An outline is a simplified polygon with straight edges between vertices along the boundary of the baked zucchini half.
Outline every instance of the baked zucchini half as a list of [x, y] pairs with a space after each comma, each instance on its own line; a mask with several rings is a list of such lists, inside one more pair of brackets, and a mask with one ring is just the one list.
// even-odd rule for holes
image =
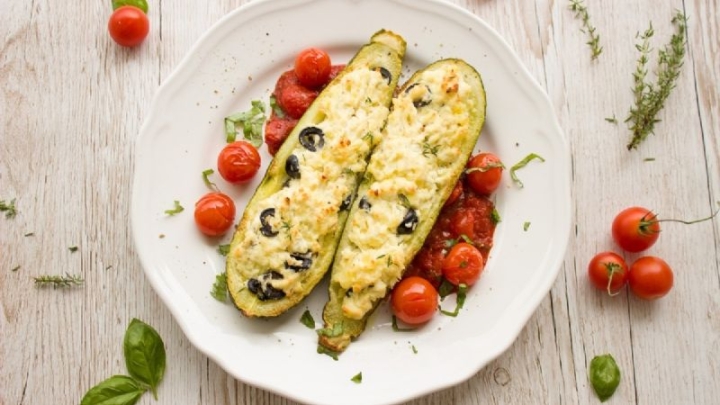
[[236, 306], [248, 317], [273, 317], [281, 314], [302, 300], [322, 278], [329, 268], [359, 182], [365, 170], [372, 147], [387, 119], [390, 103], [399, 78], [406, 46], [403, 38], [389, 31], [381, 31], [373, 35], [369, 43], [363, 46], [343, 70], [319, 95], [300, 120], [274, 157], [263, 179], [246, 207], [232, 240], [226, 264], [226, 270], [229, 292]]
[[341, 353], [364, 329], [369, 316], [399, 279], [423, 244], [443, 206], [459, 178], [473, 150], [485, 120], [486, 100], [482, 79], [473, 67], [459, 59], [443, 59], [415, 73], [397, 93], [380, 142], [373, 152], [334, 258], [329, 289], [329, 299], [323, 311], [324, 328], [319, 331], [319, 344], [330, 350]]

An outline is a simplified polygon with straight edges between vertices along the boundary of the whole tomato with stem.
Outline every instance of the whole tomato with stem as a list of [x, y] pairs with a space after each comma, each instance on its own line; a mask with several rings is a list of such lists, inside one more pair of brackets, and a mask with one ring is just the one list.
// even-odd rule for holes
[[657, 257], [651, 256], [645, 256], [636, 260], [630, 267], [628, 278], [628, 284], [633, 294], [642, 299], [649, 300], [654, 300], [663, 297], [672, 289], [674, 282], [674, 276], [671, 268], [665, 261]]
[[391, 295], [391, 305], [394, 315], [403, 322], [409, 325], [419, 325], [428, 322], [434, 315], [437, 311], [439, 297], [437, 291], [432, 284], [423, 278], [416, 276], [413, 276], [402, 279], [394, 288]]
[[197, 201], [195, 205], [194, 218], [196, 225], [201, 232], [208, 236], [219, 236], [225, 234], [232, 226], [234, 222], [236, 212], [236, 208], [233, 200], [225, 194], [220, 192], [211, 192], [206, 194]]
[[624, 259], [616, 253], [607, 251], [596, 254], [591, 260], [588, 266], [588, 277], [591, 282], [597, 289], [607, 291], [608, 295], [612, 296], [617, 295], [622, 288], [627, 284], [628, 276], [628, 267]]
[[631, 252], [639, 252], [647, 249], [653, 245], [659, 237], [661, 231], [659, 221], [656, 214], [645, 208], [635, 206], [624, 209], [614, 218], [612, 225], [612, 237], [619, 246], [626, 251]]

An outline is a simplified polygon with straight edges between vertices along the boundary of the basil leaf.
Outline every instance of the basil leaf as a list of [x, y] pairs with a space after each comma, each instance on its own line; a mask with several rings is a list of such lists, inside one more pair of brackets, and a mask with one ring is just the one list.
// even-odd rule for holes
[[139, 8], [146, 14], [148, 13], [148, 5], [146, 0], [112, 0], [113, 11], [120, 7], [130, 5], [128, 6], [133, 6]]
[[150, 387], [156, 400], [157, 400], [157, 388], [164, 375], [166, 363], [166, 355], [163, 341], [157, 332], [152, 327], [137, 319], [133, 319], [127, 329], [123, 344], [127, 370], [131, 376], [140, 382]]
[[81, 400], [80, 405], [132, 405], [138, 402], [141, 396], [146, 392], [147, 388], [139, 385], [137, 381], [130, 377], [122, 375], [115, 375], [103, 381], [90, 389]]
[[606, 355], [595, 356], [591, 361], [589, 369], [589, 379], [599, 399], [603, 402], [610, 398], [616, 390], [620, 382], [620, 370], [611, 354], [604, 354]]

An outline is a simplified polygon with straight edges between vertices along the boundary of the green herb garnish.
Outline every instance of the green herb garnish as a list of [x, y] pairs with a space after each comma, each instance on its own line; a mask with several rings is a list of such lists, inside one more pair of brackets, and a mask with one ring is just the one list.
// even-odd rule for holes
[[392, 327], [393, 331], [398, 332], [409, 332], [414, 330], [411, 328], [400, 328], [398, 325], [396, 316], [393, 315], [392, 318]]
[[352, 377], [351, 380], [353, 382], [358, 384], [362, 382], [362, 372], [359, 372], [359, 373]]
[[231, 245], [229, 244], [222, 244], [217, 247], [217, 251], [220, 255], [225, 256], [227, 256], [229, 253]]
[[322, 354], [328, 355], [336, 361], [338, 361], [338, 357], [339, 353], [329, 349], [321, 345], [317, 345], [317, 353]]
[[81, 275], [72, 275], [68, 273], [64, 275], [42, 275], [37, 277], [33, 277], [36, 287], [44, 287], [51, 286], [54, 288], [61, 288], [66, 287], [79, 286], [83, 284], [84, 280]]
[[214, 283], [211, 290], [211, 296], [217, 300], [221, 302], [226, 302], [228, 297], [228, 290], [227, 277], [226, 273], [221, 273], [216, 275]]
[[306, 309], [303, 313], [300, 319], [300, 322], [307, 327], [311, 329], [315, 329], [315, 323], [314, 319], [308, 309]]
[[463, 307], [466, 299], [467, 288], [468, 288], [466, 284], [459, 284], [458, 286], [456, 304], [455, 310], [451, 312], [449, 311], [441, 310], [441, 313], [448, 316], [455, 317], [459, 314], [459, 310]]
[[652, 162], [656, 160], [655, 158], [651, 157], [643, 159], [644, 162]]
[[589, 379], [599, 399], [603, 402], [610, 398], [616, 390], [620, 382], [621, 375], [620, 370], [613, 357], [609, 354], [594, 357], [591, 361], [589, 369]]
[[619, 123], [615, 116], [614, 114], [612, 117], [606, 117], [605, 120], [610, 123], [615, 124]]
[[80, 249], [76, 246], [72, 246], [67, 249], [72, 253], [74, 253], [78, 251]]
[[28, 233], [27, 233], [23, 236], [26, 237], [34, 236], [34, 232], [30, 232]]
[[466, 169], [465, 172], [467, 174], [475, 172], [479, 172], [483, 173], [488, 171], [492, 169], [499, 168], [504, 169], [505, 167], [503, 163], [501, 162], [493, 162], [480, 167], [474, 167]]
[[258, 149], [262, 144], [262, 128], [265, 121], [265, 106], [260, 100], [253, 100], [251, 103], [252, 107], [247, 111], [231, 115], [225, 118], [225, 124], [226, 142], [230, 143], [235, 142], [239, 126], [241, 128], [244, 138]]
[[22, 267], [19, 265], [16, 266], [11, 269], [11, 272], [16, 272]]
[[272, 111], [278, 118], [283, 118], [287, 115], [285, 113], [279, 105], [275, 96], [271, 95], [269, 99], [269, 104]]
[[447, 296], [451, 294], [455, 289], [455, 286], [447, 280], [448, 279], [443, 278], [440, 285], [438, 289], [438, 294], [441, 300], [442, 300]]
[[336, 337], [342, 335], [343, 331], [343, 327], [342, 323], [335, 323], [332, 328], [323, 328], [319, 329], [315, 332], [319, 335], [330, 337]]
[[5, 217], [9, 219], [14, 218], [17, 214], [16, 206], [15, 205], [16, 199], [12, 199], [8, 204], [5, 200], [0, 200], [0, 212], [5, 212]]
[[209, 176], [213, 174], [215, 170], [211, 169], [207, 169], [202, 172], [202, 177], [204, 182], [206, 186], [212, 190], [217, 191], [217, 187], [214, 183], [210, 181]]
[[494, 207], [491, 213], [491, 219], [495, 225], [501, 222], [501, 217], [499, 213], [495, 207]]
[[525, 167], [528, 163], [535, 159], [541, 160], [540, 161], [545, 163], [545, 159], [539, 155], [534, 153], [531, 153], [517, 163], [511, 167], [510, 172], [511, 179], [520, 187], [524, 187], [524, 185], [516, 175], [516, 171], [520, 169]]
[[174, 208], [166, 210], [165, 209], [165, 214], [172, 216], [180, 213], [184, 211], [184, 207], [181, 206], [178, 200], [174, 200]]
[[127, 329], [124, 339], [123, 344], [126, 366], [130, 376], [151, 390], [156, 401], [157, 399], [157, 388], [163, 377], [166, 365], [166, 355], [163, 341], [155, 329], [141, 321], [137, 319], [133, 319]]
[[418, 351], [414, 345], [411, 345], [411, 348], [414, 354], [417, 354], [418, 352]]
[[652, 25], [639, 37], [640, 43], [635, 46], [640, 53], [635, 72], [633, 73], [634, 87], [633, 85], [634, 104], [630, 109], [629, 114], [626, 120], [632, 133], [632, 137], [627, 146], [628, 150], [636, 149], [654, 129], [655, 124], [660, 121], [656, 116], [663, 109], [664, 104], [675, 84], [684, 63], [686, 41], [687, 17], [679, 10], [671, 20], [676, 29], [668, 44], [658, 51], [658, 60], [656, 68], [656, 84], [647, 80], [649, 56], [651, 49], [649, 43], [650, 38], [655, 34]]
[[587, 7], [583, 4], [583, 0], [570, 0], [570, 4], [569, 8], [575, 13], [575, 17], [581, 19], [583, 24], [583, 28], [581, 31], [585, 33], [589, 36], [589, 41], [585, 43], [590, 46], [592, 52], [591, 59], [594, 60], [600, 55], [603, 49], [600, 45], [600, 37], [596, 32], [596, 28], [591, 24]]
[[526, 231], [529, 229], [531, 223], [529, 222], [524, 222], [523, 226], [523, 230]]

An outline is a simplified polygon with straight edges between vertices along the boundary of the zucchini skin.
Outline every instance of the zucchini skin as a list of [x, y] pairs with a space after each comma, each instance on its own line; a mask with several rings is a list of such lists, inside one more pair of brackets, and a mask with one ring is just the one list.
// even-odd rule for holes
[[[274, 211], [270, 212], [265, 205], [283, 195], [277, 215], [282, 218], [283, 212], [292, 213], [292, 205], [300, 206], [309, 199], [310, 185], [301, 185], [299, 178], [322, 178], [321, 182], [312, 183], [317, 192], [336, 198], [340, 188], [354, 195], [373, 144], [365, 145], [361, 138], [370, 132], [378, 134], [387, 117], [389, 105], [401, 71], [406, 45], [402, 37], [389, 31], [382, 30], [373, 35], [369, 43], [363, 46], [343, 70], [320, 94], [306, 112], [273, 158], [262, 180], [245, 209], [232, 240], [226, 264], [226, 273], [230, 295], [237, 308], [247, 317], [275, 317], [285, 312], [307, 296], [328, 270], [348, 214], [347, 210], [340, 209], [343, 199], [329, 198], [322, 205], [308, 206], [308, 217], [316, 217], [321, 224], [326, 217], [336, 221], [315, 234], [308, 224], [281, 228], [295, 220], [289, 213], [280, 225]], [[347, 164], [356, 170], [352, 172], [328, 172], [318, 156], [342, 155], [343, 149], [337, 150], [340, 138], [346, 138], [358, 151]], [[339, 112], [348, 110], [358, 115], [366, 114], [382, 118], [373, 122], [374, 127], [356, 129], [341, 125], [334, 106], [339, 103], [351, 106]], [[283, 242], [297, 246], [297, 240], [307, 240], [306, 246], [315, 248], [306, 251], [280, 252], [277, 243]], [[286, 173], [287, 160], [295, 155], [293, 163], [311, 161], [300, 176]], [[376, 88], [365, 88], [358, 78], [372, 79], [371, 83], [379, 83]], [[314, 131], [303, 131], [309, 128], [326, 128], [320, 137]], [[374, 98], [364, 96], [361, 91], [354, 91], [355, 86], [361, 88]], [[288, 256], [283, 264], [277, 265], [280, 256]], [[365, 106], [366, 98], [372, 107]], [[279, 280], [274, 280], [278, 274], [283, 277]], [[342, 100], [336, 100], [338, 95], [343, 96]]]
[[[398, 91], [380, 143], [373, 152], [365, 177], [358, 190], [358, 199], [368, 196], [363, 209], [359, 204], [354, 204], [335, 255], [329, 288], [329, 299], [323, 311], [324, 328], [319, 335], [319, 344], [330, 351], [341, 352], [364, 331], [369, 318], [397, 281], [422, 246], [446, 200], [463, 171], [477, 141], [485, 120], [486, 105], [485, 92], [480, 74], [471, 66], [459, 59], [444, 59], [433, 63], [414, 74]], [[387, 241], [374, 241], [363, 236], [362, 227], [369, 222], [371, 229], [381, 235], [384, 228]], [[401, 178], [393, 188], [390, 178], [376, 175], [383, 170]], [[411, 230], [404, 225], [414, 214], [418, 219]], [[434, 169], [412, 163], [425, 158]], [[460, 114], [446, 126], [447, 114]], [[375, 205], [388, 212], [372, 213]], [[393, 153], [401, 155], [390, 164]], [[388, 216], [394, 218], [394, 222], [386, 224]], [[433, 126], [432, 122], [439, 119], [442, 124]], [[396, 152], [405, 148], [410, 152]], [[397, 236], [390, 235], [395, 228]]]

